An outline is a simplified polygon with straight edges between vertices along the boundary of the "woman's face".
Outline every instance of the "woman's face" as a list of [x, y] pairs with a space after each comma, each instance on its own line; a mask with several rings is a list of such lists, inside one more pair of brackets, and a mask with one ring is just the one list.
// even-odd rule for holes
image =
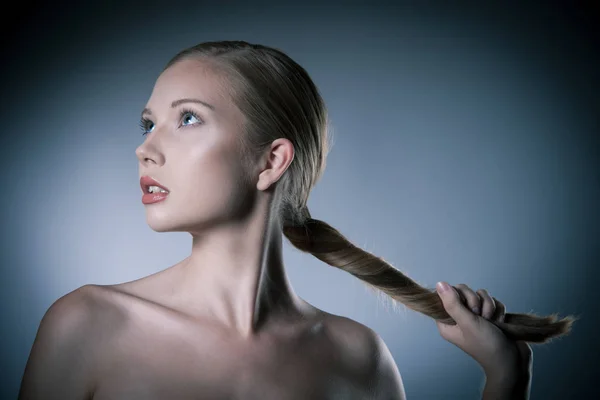
[[139, 176], [150, 176], [168, 189], [169, 193], [165, 200], [145, 205], [148, 224], [154, 231], [178, 231], [199, 232], [211, 226], [242, 217], [252, 204], [256, 190], [244, 177], [247, 173], [238, 154], [238, 135], [242, 134], [245, 118], [232, 100], [225, 87], [226, 82], [210, 69], [206, 61], [194, 60], [183, 60], [173, 65], [163, 72], [157, 80], [142, 116], [142, 129], [146, 133], [144, 142], [135, 150], [139, 161]]

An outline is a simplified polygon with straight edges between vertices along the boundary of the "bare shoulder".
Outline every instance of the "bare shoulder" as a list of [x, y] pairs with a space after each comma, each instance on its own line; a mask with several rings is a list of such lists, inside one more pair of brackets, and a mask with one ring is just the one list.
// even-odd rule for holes
[[97, 312], [106, 309], [106, 305], [111, 302], [110, 295], [111, 291], [110, 286], [106, 286], [91, 284], [87, 284], [72, 291], [56, 300], [50, 307], [45, 314], [42, 320], [50, 323], [61, 322], [60, 326], [69, 323], [91, 322], [87, 319], [93, 319], [97, 316]]
[[60, 343], [64, 342], [73, 343], [77, 343], [89, 336], [90, 331], [94, 329], [101, 311], [106, 308], [101, 305], [106, 302], [104, 292], [98, 285], [84, 285], [61, 297], [52, 304], [45, 313], [40, 323], [36, 337], [36, 341], [51, 341], [54, 343]]
[[328, 334], [337, 349], [337, 353], [342, 365], [345, 370], [345, 374], [355, 382], [358, 390], [363, 391], [364, 395], [371, 399], [403, 400], [406, 398], [403, 383], [395, 361], [383, 338], [372, 329], [350, 318], [329, 314], [326, 320]]
[[19, 399], [59, 398], [88, 399], [93, 392], [95, 381], [94, 361], [103, 350], [102, 341], [108, 339], [100, 327], [106, 323], [106, 317], [114, 318], [117, 313], [113, 312], [105, 305], [109, 303], [105, 290], [96, 285], [84, 285], [57, 299], [46, 311], [39, 325], [24, 372], [19, 393]]
[[118, 322], [126, 321], [126, 312], [118, 290], [110, 286], [86, 284], [61, 297], [52, 304], [45, 314], [40, 325], [47, 326], [49, 331], [53, 331], [62, 337], [66, 335], [72, 339], [79, 336], [91, 338], [90, 332], [97, 331], [109, 322], [112, 330], [116, 327]]

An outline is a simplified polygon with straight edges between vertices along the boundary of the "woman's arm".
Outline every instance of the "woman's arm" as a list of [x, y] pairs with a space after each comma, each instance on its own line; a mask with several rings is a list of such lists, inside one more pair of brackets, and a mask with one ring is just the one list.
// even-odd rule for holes
[[373, 330], [361, 324], [355, 324], [360, 329], [347, 329], [338, 335], [339, 343], [343, 346], [345, 354], [343, 358], [349, 373], [347, 377], [349, 382], [354, 389], [348, 398], [379, 400], [406, 400], [404, 386], [397, 366], [389, 349], [381, 337]]
[[336, 317], [329, 320], [327, 327], [328, 336], [333, 344], [333, 359], [337, 360], [330, 370], [336, 377], [327, 379], [332, 382], [339, 382], [340, 388], [330, 388], [341, 398], [363, 400], [405, 400], [406, 398], [402, 380], [397, 366], [390, 351], [382, 338], [372, 329], [360, 323], [345, 317]]
[[482, 400], [525, 400], [529, 398], [533, 363], [533, 355], [531, 347], [525, 341], [514, 341], [505, 336], [502, 331], [489, 321], [503, 321], [506, 310], [504, 304], [491, 296], [484, 288], [475, 292], [464, 284], [460, 284], [455, 287], [444, 283], [438, 284], [437, 289], [446, 310], [451, 317], [456, 321], [456, 325], [448, 325], [435, 321], [442, 337], [464, 351], [480, 364], [486, 376], [486, 381], [482, 396]]
[[525, 342], [517, 340], [516, 344], [518, 356], [514, 365], [508, 365], [495, 371], [486, 371], [486, 380], [483, 392], [482, 400], [510, 399], [521, 400], [525, 400], [529, 399], [531, 384], [533, 364], [533, 353], [531, 347]]
[[90, 355], [91, 349], [86, 340], [91, 326], [91, 303], [87, 294], [88, 287], [84, 286], [57, 300], [46, 312], [39, 326], [24, 372], [18, 397], [19, 400], [56, 399], [89, 399], [92, 395]]
[[492, 374], [486, 375], [486, 380], [482, 395], [482, 400], [528, 400], [529, 398], [532, 374], [528, 371], [520, 374], [502, 374], [496, 375]]
[[373, 355], [376, 367], [374, 371], [376, 375], [373, 387], [373, 400], [406, 400], [405, 392], [399, 371], [391, 353], [381, 337], [376, 334], [375, 341], [375, 351]]

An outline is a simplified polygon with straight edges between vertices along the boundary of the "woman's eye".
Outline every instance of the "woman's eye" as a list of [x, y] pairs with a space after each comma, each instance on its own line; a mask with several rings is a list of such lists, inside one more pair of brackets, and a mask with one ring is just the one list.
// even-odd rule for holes
[[200, 121], [193, 113], [189, 112], [185, 112], [184, 114], [183, 112], [182, 121], [183, 125], [191, 125], [197, 123], [201, 122]]
[[[203, 121], [192, 112], [183, 110], [181, 113], [181, 123], [183, 126], [187, 126], [204, 123]], [[140, 122], [140, 127], [142, 131], [142, 135], [144, 136], [150, 133], [154, 130], [155, 126], [153, 122], [146, 118], [142, 118]]]
[[140, 127], [142, 131], [142, 135], [144, 136], [149, 133], [154, 129], [154, 123], [146, 119], [143, 119], [140, 123]]

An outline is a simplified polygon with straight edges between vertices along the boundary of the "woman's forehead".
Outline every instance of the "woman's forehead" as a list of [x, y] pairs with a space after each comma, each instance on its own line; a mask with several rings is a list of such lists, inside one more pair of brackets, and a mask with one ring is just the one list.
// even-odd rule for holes
[[220, 74], [216, 73], [214, 66], [209, 65], [205, 60], [189, 59], [180, 61], [169, 67], [160, 75], [155, 84], [149, 103], [155, 101], [162, 103], [169, 103], [178, 99], [185, 98], [201, 98], [206, 102], [215, 105], [215, 108], [221, 108], [226, 107], [226, 103], [230, 103], [230, 98], [227, 93], [225, 80]]

